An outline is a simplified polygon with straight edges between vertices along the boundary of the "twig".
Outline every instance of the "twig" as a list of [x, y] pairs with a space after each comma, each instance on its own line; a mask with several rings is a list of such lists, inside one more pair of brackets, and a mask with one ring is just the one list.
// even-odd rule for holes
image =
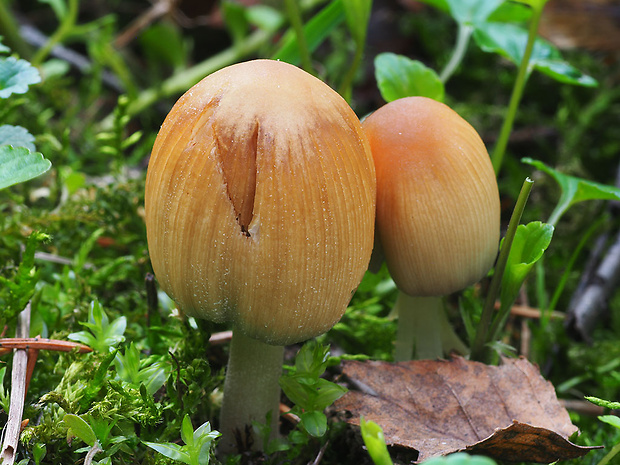
[[40, 338], [41, 337], [29, 338], [19, 338], [4, 338], [0, 339], [0, 355], [14, 349], [52, 350], [57, 351], [69, 352], [77, 348], [79, 353], [85, 353], [92, 352], [91, 348], [85, 345], [78, 343], [61, 340]]
[[[22, 418], [25, 400], [28, 358], [28, 352], [24, 349], [17, 349], [14, 354], [13, 361], [11, 385], [10, 403], [8, 419], [4, 431], [4, 438], [0, 458], [0, 462], [4, 465], [14, 465], [21, 428]], [[16, 337], [23, 338], [28, 336], [30, 328], [30, 317], [31, 307], [29, 302], [25, 309], [19, 314], [16, 332]]]
[[95, 455], [100, 452], [103, 452], [103, 449], [99, 446], [98, 442], [95, 442], [95, 443], [90, 449], [86, 456], [84, 461], [84, 465], [91, 465]]

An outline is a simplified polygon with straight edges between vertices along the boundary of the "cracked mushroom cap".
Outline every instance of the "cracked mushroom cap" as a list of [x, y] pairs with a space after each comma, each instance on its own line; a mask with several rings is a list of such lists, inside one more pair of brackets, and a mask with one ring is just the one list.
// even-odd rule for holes
[[145, 201], [147, 236], [152, 266], [160, 284], [185, 314], [218, 322], [230, 321], [248, 336], [276, 345], [298, 342], [326, 332], [340, 319], [367, 267], [373, 244], [375, 205], [375, 174], [371, 154], [358, 118], [344, 100], [323, 82], [290, 64], [268, 60], [257, 60], [233, 65], [209, 75], [180, 98], [165, 120], [154, 145], [147, 173]]
[[483, 278], [493, 264], [498, 250], [500, 230], [500, 208], [498, 188], [494, 171], [485, 146], [475, 129], [448, 106], [425, 97], [408, 97], [388, 103], [365, 119], [363, 125], [371, 147], [377, 173], [377, 230], [390, 272], [398, 287], [411, 296], [432, 296], [445, 295], [462, 289]]

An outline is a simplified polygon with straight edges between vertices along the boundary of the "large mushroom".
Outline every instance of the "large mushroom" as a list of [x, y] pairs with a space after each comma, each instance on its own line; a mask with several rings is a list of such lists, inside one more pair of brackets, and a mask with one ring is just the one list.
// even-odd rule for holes
[[451, 349], [465, 350], [464, 346], [454, 335], [443, 311], [441, 296], [458, 291], [480, 280], [492, 266], [498, 250], [500, 229], [500, 208], [497, 182], [485, 145], [473, 127], [445, 104], [423, 97], [407, 97], [384, 105], [364, 120], [363, 126], [369, 140], [377, 174], [377, 223], [378, 239], [384, 252], [388, 268], [400, 292], [396, 302], [399, 318], [395, 351], [395, 360], [410, 360], [415, 347], [415, 358], [434, 358]]
[[[344, 100], [323, 82], [290, 64], [268, 60], [257, 60], [230, 66], [208, 76], [182, 96], [169, 113], [155, 141], [147, 173], [145, 205], [148, 244], [153, 268], [161, 287], [174, 299], [183, 314], [232, 324], [233, 330], [221, 415], [221, 450], [233, 451], [235, 430], [245, 435], [245, 427], [253, 421], [263, 422], [271, 411], [273, 432], [277, 430], [280, 377], [284, 345], [309, 339], [328, 331], [342, 316], [367, 267], [373, 244], [375, 209], [375, 175], [372, 157], [359, 120]], [[255, 441], [254, 448], [263, 447]]]

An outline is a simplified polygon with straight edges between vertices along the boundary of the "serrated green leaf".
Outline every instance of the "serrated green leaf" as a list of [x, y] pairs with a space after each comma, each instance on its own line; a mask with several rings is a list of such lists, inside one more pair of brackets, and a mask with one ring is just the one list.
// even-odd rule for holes
[[368, 452], [375, 465], [394, 465], [389, 454], [382, 429], [378, 424], [372, 421], [367, 421], [361, 416], [360, 423], [361, 435]]
[[18, 183], [27, 181], [36, 177], [44, 173], [49, 170], [51, 166], [51, 162], [43, 157], [42, 153], [36, 152], [31, 152], [27, 147], [16, 147], [4, 145], [0, 147], [0, 189], [2, 189]]
[[183, 463], [190, 464], [191, 462], [191, 457], [187, 452], [183, 451], [181, 446], [173, 443], [159, 443], [149, 442], [143, 441], [144, 444], [158, 452], [163, 455], [171, 459], [183, 462]]
[[[476, 42], [483, 51], [500, 54], [519, 66], [523, 58], [528, 38], [528, 31], [524, 28], [508, 23], [485, 22], [476, 25], [473, 35]], [[593, 87], [597, 85], [597, 81], [591, 77], [584, 74], [564, 61], [558, 49], [550, 43], [538, 37], [534, 45], [528, 65], [528, 73], [535, 69], [561, 82], [576, 85]]]
[[564, 174], [546, 165], [542, 162], [528, 158], [523, 158], [522, 162], [529, 164], [544, 172], [554, 178], [559, 185], [561, 190], [560, 198], [556, 207], [549, 218], [548, 223], [555, 225], [564, 213], [573, 205], [579, 202], [587, 200], [620, 200], [620, 189], [614, 186], [606, 185]]
[[17, 59], [14, 57], [8, 57], [6, 58], [0, 58], [0, 98], [7, 98], [13, 94], [22, 94], [27, 92], [29, 86], [40, 82], [41, 78], [37, 69], [28, 62], [22, 59]]
[[11, 145], [14, 147], [24, 147], [33, 152], [37, 151], [36, 150], [34, 143], [35, 138], [27, 129], [20, 126], [6, 125], [0, 125], [0, 146]]
[[387, 102], [410, 96], [423, 96], [439, 101], [443, 101], [445, 92], [444, 86], [436, 72], [422, 63], [404, 56], [391, 53], [381, 53], [375, 59], [375, 74], [379, 89], [383, 98]]
[[85, 420], [78, 416], [73, 414], [66, 414], [63, 418], [63, 420], [69, 427], [71, 434], [76, 436], [87, 444], [92, 447], [95, 443], [97, 439], [95, 434], [92, 428]]
[[[341, 0], [334, 0], [327, 5], [305, 24], [304, 29], [304, 34], [309, 51], [312, 52], [328, 37], [333, 30], [345, 20], [345, 15], [343, 5]], [[272, 59], [284, 61], [293, 64], [299, 64], [301, 60], [296, 37], [294, 31], [290, 30], [285, 34], [280, 42], [278, 50], [272, 57]]]
[[300, 419], [301, 423], [308, 433], [309, 434], [314, 437], [322, 437], [326, 433], [327, 429], [327, 419], [325, 415], [321, 412], [317, 411], [311, 411], [309, 412], [305, 412], [300, 415]]

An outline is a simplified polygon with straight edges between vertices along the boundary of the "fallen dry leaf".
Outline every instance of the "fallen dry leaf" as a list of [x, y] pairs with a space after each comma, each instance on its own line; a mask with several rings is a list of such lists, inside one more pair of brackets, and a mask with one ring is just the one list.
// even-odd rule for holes
[[449, 361], [424, 360], [398, 363], [344, 361], [343, 374], [363, 391], [351, 390], [334, 404], [338, 412], [350, 412], [349, 423], [359, 425], [360, 415], [382, 426], [387, 445], [417, 449], [419, 461], [435, 456], [461, 451], [483, 454], [497, 459], [513, 461], [528, 461], [544, 463], [583, 456], [591, 449], [573, 444], [567, 438], [578, 430], [571, 422], [567, 412], [558, 401], [553, 386], [541, 376], [538, 369], [525, 359], [504, 359], [502, 366], [490, 366], [456, 357]]

